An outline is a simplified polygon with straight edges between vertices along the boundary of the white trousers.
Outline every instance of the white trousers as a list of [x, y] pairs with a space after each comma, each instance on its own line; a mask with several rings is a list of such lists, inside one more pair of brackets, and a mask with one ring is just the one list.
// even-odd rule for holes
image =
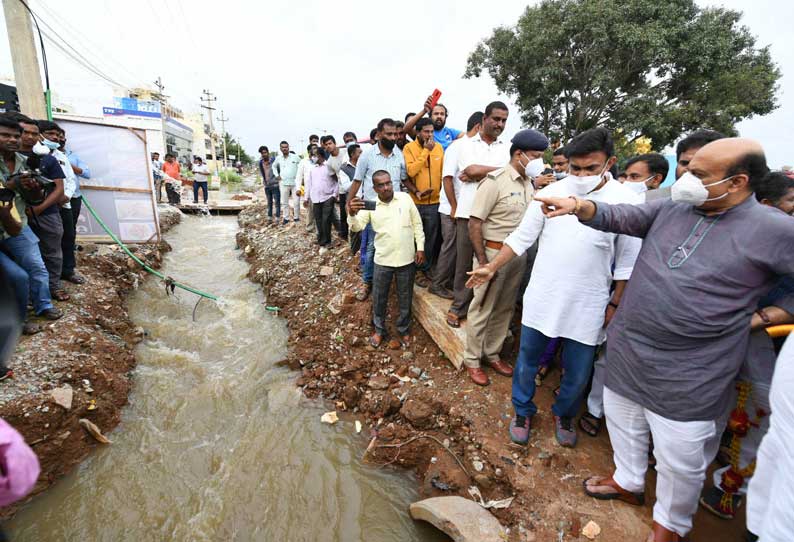
[[587, 411], [597, 418], [601, 418], [604, 414], [603, 398], [606, 374], [606, 345], [602, 345], [595, 361], [590, 394], [587, 399]]
[[[294, 218], [300, 218], [300, 197], [298, 197], [296, 192], [297, 188], [296, 186], [286, 186], [282, 184], [280, 186], [280, 199], [282, 207], [282, 219], [287, 220], [289, 217]], [[290, 214], [290, 209], [294, 210], [294, 215]], [[290, 197], [292, 197], [292, 202], [290, 202]]]
[[770, 404], [772, 412], [770, 419], [770, 427], [759, 448], [755, 473], [749, 484], [747, 503], [747, 527], [753, 533], [759, 536], [759, 542], [791, 542], [794, 529], [794, 448], [794, 367], [794, 339], [790, 336], [778, 357], [770, 394]]
[[697, 509], [698, 501], [712, 453], [707, 446], [716, 436], [716, 424], [714, 420], [681, 422], [668, 419], [645, 408], [638, 404], [615, 393], [605, 386], [604, 391], [604, 406], [608, 430], [614, 453], [615, 472], [613, 478], [618, 485], [631, 492], [643, 492], [645, 484], [645, 477], [648, 466], [649, 435], [653, 436], [657, 475], [656, 500], [653, 511], [653, 520], [684, 537], [691, 529], [693, 516]]

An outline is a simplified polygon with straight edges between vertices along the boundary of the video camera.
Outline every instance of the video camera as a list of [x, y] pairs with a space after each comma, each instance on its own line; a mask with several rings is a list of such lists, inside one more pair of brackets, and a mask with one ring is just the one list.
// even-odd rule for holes
[[[8, 177], [8, 182], [14, 181], [19, 192], [26, 203], [33, 206], [41, 204], [56, 187], [55, 183], [42, 175], [40, 170], [41, 162], [41, 157], [35, 154], [31, 154], [27, 159], [26, 164], [26, 168]], [[4, 196], [0, 194], [0, 200]]]

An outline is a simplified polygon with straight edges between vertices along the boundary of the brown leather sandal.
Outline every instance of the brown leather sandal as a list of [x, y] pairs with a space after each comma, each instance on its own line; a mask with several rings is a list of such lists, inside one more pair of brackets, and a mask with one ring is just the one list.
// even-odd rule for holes
[[[611, 477], [592, 476], [584, 480], [583, 485], [585, 493], [589, 496], [599, 500], [619, 500], [635, 506], [642, 506], [645, 502], [644, 493], [633, 493], [622, 488]], [[593, 492], [588, 489], [588, 485], [606, 486], [614, 489], [614, 492], [604, 493]]]
[[461, 318], [452, 312], [448, 312], [446, 316], [446, 323], [451, 327], [455, 328], [459, 328], [460, 324]]
[[62, 289], [58, 289], [53, 291], [51, 295], [53, 299], [57, 300], [58, 301], [67, 301], [71, 299], [70, 295], [64, 290]]

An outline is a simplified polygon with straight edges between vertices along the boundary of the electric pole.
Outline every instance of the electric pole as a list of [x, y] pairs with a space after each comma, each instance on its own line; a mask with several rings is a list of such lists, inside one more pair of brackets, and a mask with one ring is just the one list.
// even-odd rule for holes
[[21, 112], [35, 119], [48, 119], [45, 95], [40, 76], [37, 52], [35, 47], [34, 38], [30, 15], [19, 0], [3, 0], [3, 4], [15, 81]]
[[154, 81], [154, 85], [158, 88], [158, 101], [162, 104], [160, 105], [165, 105], [166, 100], [167, 96], [163, 93], [165, 87], [162, 83], [161, 77], [160, 76]]
[[221, 121], [222, 129], [223, 146], [224, 158], [223, 163], [224, 169], [228, 167], [227, 164], [227, 158], [226, 139], [225, 122], [229, 120], [228, 116], [224, 118], [224, 112], [225, 111], [221, 110], [221, 117], [217, 119], [220, 123]]
[[[214, 137], [213, 112], [216, 108], [212, 107], [213, 102], [217, 101], [217, 97], [213, 97], [211, 93], [205, 89], [201, 92], [205, 95], [201, 98], [202, 103], [201, 107], [208, 110], [208, 114], [210, 131], [210, 137], [212, 158], [215, 166], [216, 175], [220, 178], [216, 153], [215, 142]], [[208, 103], [205, 106], [203, 102]]]

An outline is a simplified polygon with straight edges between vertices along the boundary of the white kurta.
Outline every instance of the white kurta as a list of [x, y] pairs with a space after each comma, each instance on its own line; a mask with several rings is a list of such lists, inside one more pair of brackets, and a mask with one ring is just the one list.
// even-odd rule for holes
[[794, 397], [791, 391], [794, 387], [794, 334], [787, 340], [777, 360], [770, 395], [771, 414], [769, 431], [764, 437], [758, 453], [756, 471], [749, 483], [747, 503], [747, 525], [749, 530], [760, 537], [760, 542], [783, 542], [791, 540], [792, 525], [794, 521], [794, 457], [791, 452], [794, 442]]
[[[543, 215], [540, 203], [533, 201], [529, 206], [518, 228], [504, 242], [518, 255], [523, 254], [539, 237], [539, 246], [529, 284], [523, 298], [522, 324], [538, 331], [549, 337], [569, 338], [587, 345], [598, 345], [606, 338], [603, 328], [605, 311], [610, 298], [610, 287], [613, 280], [628, 280], [641, 247], [641, 239], [624, 235], [602, 232], [582, 225], [574, 215], [548, 219]], [[585, 197], [596, 202], [637, 204], [641, 202], [637, 195], [610, 176], [608, 182], [599, 190]], [[567, 178], [542, 188], [536, 195], [550, 197], [565, 197], [576, 194]]]

